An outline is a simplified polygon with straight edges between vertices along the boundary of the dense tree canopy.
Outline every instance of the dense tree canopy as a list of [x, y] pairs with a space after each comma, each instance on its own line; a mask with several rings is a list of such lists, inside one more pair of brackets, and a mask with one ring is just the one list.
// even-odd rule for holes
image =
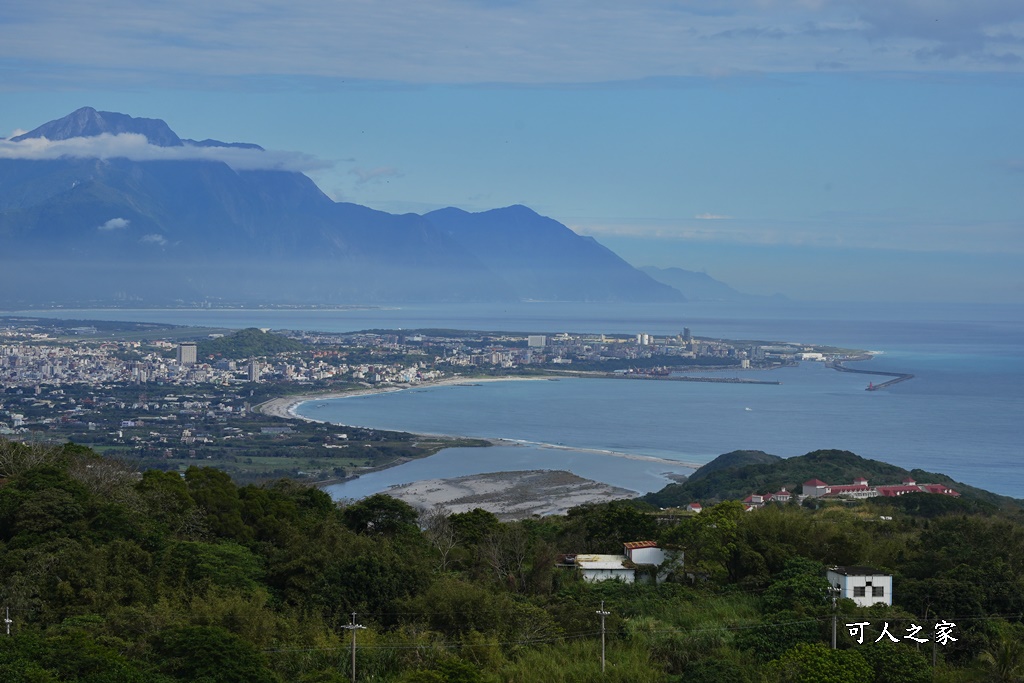
[[[179, 473], [137, 472], [78, 447], [44, 448], [0, 443], [0, 608], [10, 608], [13, 635], [0, 638], [1, 679], [15, 682], [348, 681], [352, 618], [367, 628], [358, 631], [358, 678], [386, 681], [829, 681], [1020, 680], [1024, 669], [1024, 527], [1016, 513], [918, 502], [870, 501], [811, 510], [791, 504], [747, 512], [735, 501], [709, 506], [703, 514], [673, 517], [629, 502], [582, 506], [565, 515], [507, 523], [480, 509], [452, 515], [437, 509], [425, 515], [383, 494], [341, 507], [320, 490], [288, 482], [239, 487], [221, 472], [199, 467]], [[653, 540], [684, 555], [665, 584], [584, 583], [573, 570], [557, 568], [559, 554], [620, 551], [627, 540]], [[896, 605], [858, 608], [849, 600], [832, 605], [822, 573], [828, 564], [869, 564], [894, 574]], [[901, 636], [916, 622], [930, 636], [941, 618], [956, 622], [955, 640], [939, 645], [884, 639], [883, 624]], [[601, 673], [600, 620], [596, 612], [605, 605], [606, 671]], [[845, 623], [868, 623], [862, 644], [847, 634]], [[838, 626], [838, 650], [829, 648], [834, 609]]]

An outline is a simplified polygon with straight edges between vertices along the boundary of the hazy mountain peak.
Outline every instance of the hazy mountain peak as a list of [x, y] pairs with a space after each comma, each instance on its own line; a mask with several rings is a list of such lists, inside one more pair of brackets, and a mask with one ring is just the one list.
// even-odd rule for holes
[[100, 111], [90, 107], [83, 107], [62, 118], [48, 122], [25, 134], [12, 138], [15, 141], [44, 137], [50, 140], [63, 140], [80, 137], [95, 137], [105, 133], [113, 135], [125, 133], [143, 134], [151, 144], [164, 147], [182, 146], [183, 142], [164, 121], [159, 119], [135, 118], [121, 113]]

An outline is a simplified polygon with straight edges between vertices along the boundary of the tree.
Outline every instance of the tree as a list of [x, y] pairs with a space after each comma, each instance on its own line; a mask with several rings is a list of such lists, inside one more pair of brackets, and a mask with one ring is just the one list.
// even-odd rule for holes
[[418, 514], [412, 506], [405, 502], [384, 494], [375, 494], [344, 508], [342, 514], [345, 524], [356, 533], [393, 536], [400, 533], [415, 531]]
[[500, 522], [496, 515], [479, 507], [467, 512], [450, 514], [449, 520], [453, 527], [460, 543], [471, 545], [477, 544], [498, 530]]
[[686, 570], [706, 578], [721, 580], [733, 577], [736, 566], [734, 560], [739, 557], [742, 544], [739, 532], [739, 521], [745, 513], [742, 504], [736, 501], [728, 501], [712, 506], [699, 514], [685, 519], [663, 535], [662, 540], [668, 545], [684, 549]]
[[153, 642], [154, 652], [158, 655], [160, 668], [166, 673], [187, 681], [203, 680], [212, 683], [275, 683], [276, 678], [266, 667], [265, 656], [253, 647], [250, 643], [222, 628], [214, 626], [189, 626], [167, 629], [157, 634]]
[[787, 651], [783, 656], [769, 664], [767, 672], [781, 683], [872, 683], [875, 673], [856, 650], [833, 650], [820, 643], [809, 644], [802, 643]]
[[875, 673], [874, 683], [927, 683], [932, 680], [929, 661], [921, 652], [905, 643], [893, 643], [887, 640], [858, 650]]
[[447, 511], [442, 505], [438, 504], [430, 510], [423, 512], [420, 516], [420, 524], [426, 537], [439, 554], [439, 571], [446, 571], [450, 555], [457, 543], [457, 534], [454, 526], [451, 522]]
[[249, 540], [251, 534], [243, 522], [241, 515], [242, 508], [237, 487], [226, 473], [212, 468], [189, 467], [184, 474], [190, 496], [206, 513], [206, 522], [211, 532], [222, 537], [242, 541]]
[[979, 655], [979, 661], [989, 676], [989, 680], [1001, 683], [1018, 683], [1024, 680], [1024, 644], [1018, 638], [1008, 637], [1006, 633], [1002, 633], [991, 644], [988, 648]]
[[606, 503], [582, 505], [569, 510], [567, 514], [569, 527], [578, 530], [583, 537], [584, 547], [579, 549], [591, 552], [621, 552], [623, 542], [653, 539], [657, 532], [657, 523], [654, 517], [640, 509], [633, 502], [617, 500]]
[[830, 585], [825, 577], [825, 567], [818, 562], [797, 556], [789, 559], [763, 595], [764, 611], [768, 613], [783, 610], [792, 610], [798, 613], [818, 612], [825, 606]]

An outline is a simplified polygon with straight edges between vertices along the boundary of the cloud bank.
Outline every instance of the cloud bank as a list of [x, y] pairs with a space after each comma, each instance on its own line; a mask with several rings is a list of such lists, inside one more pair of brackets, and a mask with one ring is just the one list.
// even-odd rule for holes
[[80, 85], [83, 80], [195, 83], [205, 78], [208, 86], [238, 87], [235, 77], [355, 79], [412, 83], [576, 83], [663, 77], [795, 72], [842, 68], [860, 71], [948, 70], [1024, 70], [1024, 4], [1018, 0], [798, 0], [656, 0], [629, 3], [618, 0], [565, 0], [561, 2], [452, 0], [394, 0], [384, 3], [325, 0], [265, 0], [255, 5], [247, 0], [186, 0], [142, 9], [132, 0], [110, 0], [101, 14], [88, 4], [66, 0], [0, 5], [0, 64], [10, 65], [7, 84], [39, 85], [40, 79]]
[[113, 134], [104, 133], [98, 136], [51, 140], [44, 138], [31, 138], [20, 141], [0, 140], [0, 159], [49, 160], [68, 158], [86, 158], [105, 159], [122, 158], [134, 161], [204, 161], [225, 163], [236, 171], [268, 170], [304, 172], [328, 168], [330, 164], [304, 153], [229, 147], [207, 147], [190, 145], [167, 147], [150, 144], [144, 135], [131, 133]]

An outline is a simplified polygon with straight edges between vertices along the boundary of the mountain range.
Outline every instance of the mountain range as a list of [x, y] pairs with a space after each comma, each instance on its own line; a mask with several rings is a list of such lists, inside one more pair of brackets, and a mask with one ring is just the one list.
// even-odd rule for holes
[[675, 267], [661, 268], [650, 266], [646, 266], [638, 268], [653, 279], [684, 293], [689, 301], [747, 302], [771, 300], [776, 301], [783, 301], [788, 298], [778, 293], [769, 295], [761, 294], [750, 294], [738, 291], [727, 284], [711, 277], [708, 273], [687, 270]]
[[67, 305], [129, 301], [153, 305], [200, 301], [231, 303], [314, 303], [490, 301], [530, 300], [664, 302], [685, 300], [678, 290], [638, 270], [592, 238], [580, 236], [562, 224], [519, 205], [474, 214], [450, 207], [423, 215], [396, 215], [328, 198], [311, 179], [257, 144], [181, 139], [164, 121], [84, 108], [0, 143], [0, 305], [9, 307], [55, 304]]

